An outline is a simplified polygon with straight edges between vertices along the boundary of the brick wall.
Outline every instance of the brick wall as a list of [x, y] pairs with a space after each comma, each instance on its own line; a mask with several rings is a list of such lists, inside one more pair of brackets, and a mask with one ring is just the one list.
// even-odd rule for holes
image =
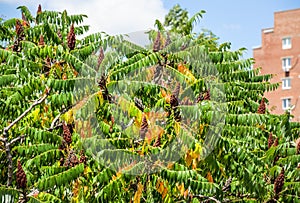
[[[285, 78], [286, 75], [282, 68], [282, 57], [291, 57], [291, 65], [292, 67], [289, 72], [289, 78], [291, 78], [291, 89], [282, 90], [282, 83], [276, 91], [264, 94], [269, 101], [268, 109], [270, 109], [271, 113], [280, 114], [284, 113], [282, 106], [282, 98], [291, 98], [291, 104], [296, 106], [290, 113], [295, 116], [293, 120], [296, 121], [300, 121], [300, 50], [300, 9], [295, 9], [293, 10], [275, 12], [274, 17], [274, 27], [272, 28], [263, 29], [261, 33], [262, 39], [262, 43], [261, 47], [255, 48], [253, 50], [253, 56], [255, 60], [254, 68], [262, 67], [261, 74], [275, 74], [271, 82], [282, 82], [282, 78]], [[282, 39], [286, 37], [291, 37], [291, 49], [282, 49]]]

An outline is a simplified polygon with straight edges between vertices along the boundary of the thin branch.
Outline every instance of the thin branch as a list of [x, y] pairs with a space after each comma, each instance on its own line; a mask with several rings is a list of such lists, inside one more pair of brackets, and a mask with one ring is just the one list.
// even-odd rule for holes
[[6, 143], [7, 138], [4, 138], [0, 137], [0, 141], [4, 143]]
[[62, 126], [60, 125], [55, 125], [56, 123], [59, 119], [61, 115], [65, 113], [73, 107], [76, 105], [72, 105], [62, 110], [53, 120], [50, 126], [47, 130], [47, 131], [51, 131], [56, 128]]
[[202, 198], [206, 199], [211, 200], [217, 203], [222, 203], [220, 201], [213, 197], [206, 196], [202, 195], [193, 195], [193, 198], [197, 198], [204, 199]]
[[26, 135], [21, 135], [11, 140], [8, 144], [9, 145], [11, 145], [15, 142], [19, 140], [24, 138], [25, 136]]
[[10, 129], [25, 116], [36, 106], [40, 104], [48, 97], [50, 90], [48, 90], [46, 94], [41, 98], [37, 100], [26, 110], [16, 119], [8, 126], [4, 128], [3, 133], [5, 135], [6, 135], [9, 129]]
[[5, 148], [8, 164], [7, 180], [7, 186], [10, 186], [12, 182], [13, 168], [13, 162], [12, 158], [11, 149], [9, 143], [6, 142], [5, 144]]

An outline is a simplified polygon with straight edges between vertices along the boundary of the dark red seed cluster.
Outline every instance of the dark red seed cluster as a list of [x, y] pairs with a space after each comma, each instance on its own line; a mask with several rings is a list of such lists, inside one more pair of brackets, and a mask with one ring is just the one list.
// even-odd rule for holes
[[21, 49], [20, 43], [23, 39], [24, 41], [25, 36], [24, 32], [24, 28], [20, 21], [17, 18], [16, 23], [16, 27], [15, 25], [16, 31], [16, 35], [17, 35], [13, 45], [13, 51], [19, 52]]
[[17, 188], [24, 189], [25, 189], [27, 184], [27, 180], [26, 175], [19, 160], [18, 161], [17, 169], [16, 180], [17, 184]]
[[265, 100], [263, 97], [258, 108], [257, 113], [260, 114], [265, 114], [266, 109]]
[[273, 146], [276, 146], [274, 147], [278, 146], [279, 142], [278, 138], [277, 136], [274, 142]]
[[69, 167], [73, 167], [78, 164], [79, 164], [79, 161], [74, 151], [72, 150], [70, 150], [70, 151], [67, 158], [64, 163], [64, 166]]
[[275, 199], [278, 199], [278, 194], [282, 191], [284, 183], [284, 178], [285, 180], [284, 173], [284, 169], [282, 168], [281, 172], [277, 177], [274, 182], [274, 187]]
[[142, 122], [140, 132], [140, 136], [143, 140], [144, 139], [146, 134], [148, 130], [148, 125], [147, 118], [144, 116], [143, 115]]
[[153, 147], [159, 147], [161, 144], [161, 138], [160, 134], [159, 134], [156, 140], [153, 145]]
[[79, 163], [84, 163], [86, 166], [87, 161], [87, 157], [85, 156], [84, 151], [81, 151], [80, 154], [80, 158]]
[[42, 46], [45, 45], [44, 39], [43, 35], [40, 35], [40, 39], [39, 40], [38, 45]]
[[175, 95], [172, 94], [170, 97], [170, 103], [172, 108], [177, 107], [179, 103], [177, 97], [176, 99]]
[[104, 58], [104, 51], [102, 47], [101, 46], [100, 51], [98, 58], [97, 65], [97, 70], [98, 70]]
[[70, 129], [70, 128], [64, 121], [63, 123], [63, 127], [62, 125], [63, 129], [63, 137], [64, 141], [68, 144], [71, 144], [72, 142], [72, 135]]
[[72, 24], [70, 28], [70, 30], [67, 36], [67, 40], [68, 46], [70, 50], [74, 50], [76, 42], [76, 38], [74, 30], [74, 25]]
[[268, 148], [272, 148], [270, 147], [272, 146], [274, 142], [273, 135], [272, 133], [269, 133], [268, 142]]
[[160, 50], [161, 44], [161, 36], [160, 32], [158, 32], [156, 38], [154, 42], [153, 49], [154, 52], [158, 52]]
[[42, 13], [41, 3], [40, 5], [39, 3], [37, 11], [37, 15], [40, 15], [38, 14]]
[[204, 100], [210, 100], [210, 90], [209, 89], [205, 92], [204, 96]]

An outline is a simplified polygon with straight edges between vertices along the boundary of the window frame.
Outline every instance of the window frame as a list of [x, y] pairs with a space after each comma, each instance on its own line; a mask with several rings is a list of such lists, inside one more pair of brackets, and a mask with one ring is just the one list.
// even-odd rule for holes
[[[282, 69], [286, 72], [290, 70], [292, 65], [292, 57], [284, 57], [281, 59], [282, 63]], [[287, 61], [289, 61], [289, 65], [287, 67], [286, 63], [287, 65]]]
[[[291, 37], [285, 37], [283, 38], [282, 39], [282, 47], [283, 51], [285, 49], [291, 49], [292, 47], [292, 42]], [[286, 43], [289, 42], [289, 44]]]
[[[287, 98], [282, 98], [282, 109], [285, 110], [286, 110], [292, 106], [291, 103], [291, 97], [285, 97]], [[284, 105], [288, 104], [288, 106], [286, 106]], [[286, 102], [286, 101], [290, 101], [287, 103]]]
[[[286, 78], [282, 78], [282, 88], [283, 90], [290, 89], [291, 89], [291, 78], [289, 77], [284, 77]], [[287, 82], [288, 81], [290, 82]]]

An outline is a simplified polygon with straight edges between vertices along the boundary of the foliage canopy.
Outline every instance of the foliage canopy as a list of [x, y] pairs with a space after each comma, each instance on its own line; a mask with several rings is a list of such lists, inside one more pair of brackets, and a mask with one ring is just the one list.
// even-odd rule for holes
[[0, 50], [0, 130], [0, 202], [20, 201], [37, 202], [186, 202], [274, 201], [289, 202], [299, 200], [299, 154], [300, 150], [299, 123], [291, 123], [289, 113], [282, 115], [273, 115], [266, 109], [264, 93], [276, 89], [278, 85], [269, 82], [272, 75], [259, 75], [259, 69], [251, 69], [253, 59], [242, 59], [244, 49], [230, 50], [230, 43], [218, 44], [217, 39], [203, 33], [193, 33], [193, 25], [203, 16], [204, 10], [189, 18], [188, 13], [177, 5], [168, 14], [164, 23], [156, 21], [157, 29], [148, 32], [152, 47], [144, 48], [127, 40], [122, 36], [110, 36], [104, 33], [96, 33], [83, 37], [78, 37], [88, 31], [89, 26], [81, 25], [86, 15], [69, 15], [66, 10], [62, 12], [42, 10], [40, 6], [35, 16], [24, 6], [19, 7], [23, 19], [15, 18], [2, 21], [0, 25], [0, 39], [2, 43]]

